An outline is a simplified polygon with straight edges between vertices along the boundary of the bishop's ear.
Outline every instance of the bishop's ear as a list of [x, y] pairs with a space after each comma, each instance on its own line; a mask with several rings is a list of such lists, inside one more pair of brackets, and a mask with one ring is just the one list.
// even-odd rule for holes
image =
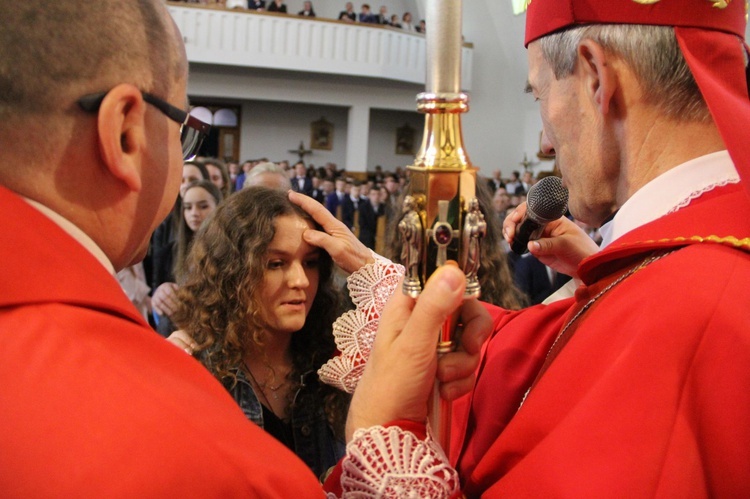
[[122, 182], [132, 191], [141, 191], [141, 165], [145, 142], [145, 120], [146, 104], [139, 89], [131, 84], [120, 84], [111, 89], [102, 101], [98, 115], [98, 127], [100, 151], [106, 167], [113, 176]]
[[578, 49], [578, 62], [585, 90], [601, 114], [605, 115], [609, 113], [617, 84], [617, 78], [612, 63], [612, 56], [606, 52], [600, 44], [589, 39], [585, 39], [580, 42]]

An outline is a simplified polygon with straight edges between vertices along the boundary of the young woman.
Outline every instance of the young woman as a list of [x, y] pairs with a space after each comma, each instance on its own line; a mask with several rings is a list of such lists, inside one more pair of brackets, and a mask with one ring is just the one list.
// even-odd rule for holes
[[[218, 188], [209, 180], [198, 180], [184, 184], [181, 188], [182, 195], [181, 202], [182, 212], [179, 223], [174, 248], [175, 257], [172, 264], [175, 277], [184, 272], [187, 257], [194, 235], [208, 217], [222, 201], [223, 197]], [[173, 322], [172, 317], [177, 307], [176, 294], [178, 286], [175, 282], [164, 282], [157, 291], [159, 299], [166, 305], [161, 305], [164, 312], [157, 325], [157, 330], [162, 336], [167, 336], [176, 329]], [[155, 300], [157, 296], [155, 292]]]
[[177, 251], [176, 245], [178, 231], [183, 219], [182, 206], [182, 197], [188, 184], [198, 180], [209, 180], [209, 175], [207, 169], [201, 162], [190, 161], [183, 164], [182, 177], [179, 194], [169, 215], [157, 228], [152, 236], [149, 254], [150, 283], [152, 292], [152, 301], [154, 324], [158, 329], [158, 324], [162, 317], [168, 317], [173, 311], [173, 290], [175, 279], [174, 274]]
[[225, 197], [215, 184], [209, 180], [199, 180], [190, 183], [186, 186], [182, 199], [182, 217], [177, 236], [177, 257], [174, 267], [176, 276], [184, 273], [187, 256], [195, 233], [199, 230], [203, 223], [215, 210]]
[[232, 193], [231, 188], [232, 186], [228, 169], [226, 163], [217, 159], [209, 158], [204, 161], [205, 166], [209, 175], [211, 182], [218, 187], [225, 199]]
[[262, 187], [250, 187], [234, 194], [217, 209], [210, 223], [201, 228], [195, 238], [183, 272], [179, 277], [179, 308], [174, 317], [201, 361], [228, 390], [248, 417], [294, 451], [319, 477], [344, 454], [344, 427], [348, 395], [317, 381], [316, 370], [337, 352], [331, 332], [338, 301], [331, 282], [332, 261], [327, 253], [305, 242], [302, 234], [315, 227], [309, 216], [289, 200], [284, 191]]

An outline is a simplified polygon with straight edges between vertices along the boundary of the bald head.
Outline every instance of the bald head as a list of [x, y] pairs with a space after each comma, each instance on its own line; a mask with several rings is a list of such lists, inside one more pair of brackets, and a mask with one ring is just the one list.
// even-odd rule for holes
[[[53, 2], [42, 0], [0, 1], [0, 144], [0, 185], [41, 204], [70, 221], [94, 241], [118, 270], [145, 254], [150, 234], [173, 206], [179, 185], [182, 156], [178, 124], [144, 101], [142, 92], [148, 92], [178, 107], [186, 107], [187, 64], [183, 42], [162, 0], [68, 0]], [[77, 102], [82, 96], [106, 91], [95, 112], [82, 109]]]
[[175, 30], [161, 0], [98, 0], [94, 2], [79, 0], [56, 1], [38, 0], [11, 1], [0, 0], [0, 124], [7, 124], [20, 116], [45, 115], [67, 109], [83, 94], [107, 90], [119, 83], [131, 83], [141, 89], [163, 96], [175, 78], [186, 72], [185, 62], [177, 56]]

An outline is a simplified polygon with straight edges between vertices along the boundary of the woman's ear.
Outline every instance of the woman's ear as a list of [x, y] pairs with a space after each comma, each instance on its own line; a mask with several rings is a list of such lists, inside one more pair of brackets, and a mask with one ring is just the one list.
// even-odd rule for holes
[[141, 188], [141, 173], [145, 140], [145, 119], [146, 105], [141, 92], [137, 87], [129, 84], [120, 84], [110, 90], [102, 101], [98, 114], [98, 128], [100, 152], [105, 166], [112, 176], [119, 180], [131, 191], [138, 192]]
[[578, 52], [578, 64], [581, 72], [584, 90], [602, 115], [609, 114], [618, 81], [612, 63], [611, 57], [601, 45], [589, 39], [585, 39], [579, 43]]

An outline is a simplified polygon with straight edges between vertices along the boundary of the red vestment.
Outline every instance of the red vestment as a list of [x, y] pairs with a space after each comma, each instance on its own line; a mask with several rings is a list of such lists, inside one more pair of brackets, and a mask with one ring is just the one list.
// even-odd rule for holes
[[248, 422], [228, 393], [199, 363], [152, 331], [124, 294], [115, 278], [83, 247], [49, 219], [7, 189], [0, 187], [0, 231], [5, 235], [0, 250], [0, 400], [0, 497], [322, 497], [322, 493], [314, 476], [303, 462], [261, 429]]
[[[468, 411], [456, 410], [453, 449], [461, 449], [457, 464], [466, 496], [507, 497], [750, 497], [750, 239], [750, 202], [738, 184], [717, 188], [693, 201], [690, 205], [623, 235], [606, 249], [581, 263], [580, 274], [585, 284], [572, 299], [515, 313], [494, 310], [496, 329], [484, 353], [475, 390], [467, 399]], [[584, 304], [593, 303], [572, 323], [558, 343], [566, 343], [537, 382], [517, 413], [524, 394], [534, 380], [559, 332]], [[609, 285], [654, 254], [675, 249], [605, 290]]]

